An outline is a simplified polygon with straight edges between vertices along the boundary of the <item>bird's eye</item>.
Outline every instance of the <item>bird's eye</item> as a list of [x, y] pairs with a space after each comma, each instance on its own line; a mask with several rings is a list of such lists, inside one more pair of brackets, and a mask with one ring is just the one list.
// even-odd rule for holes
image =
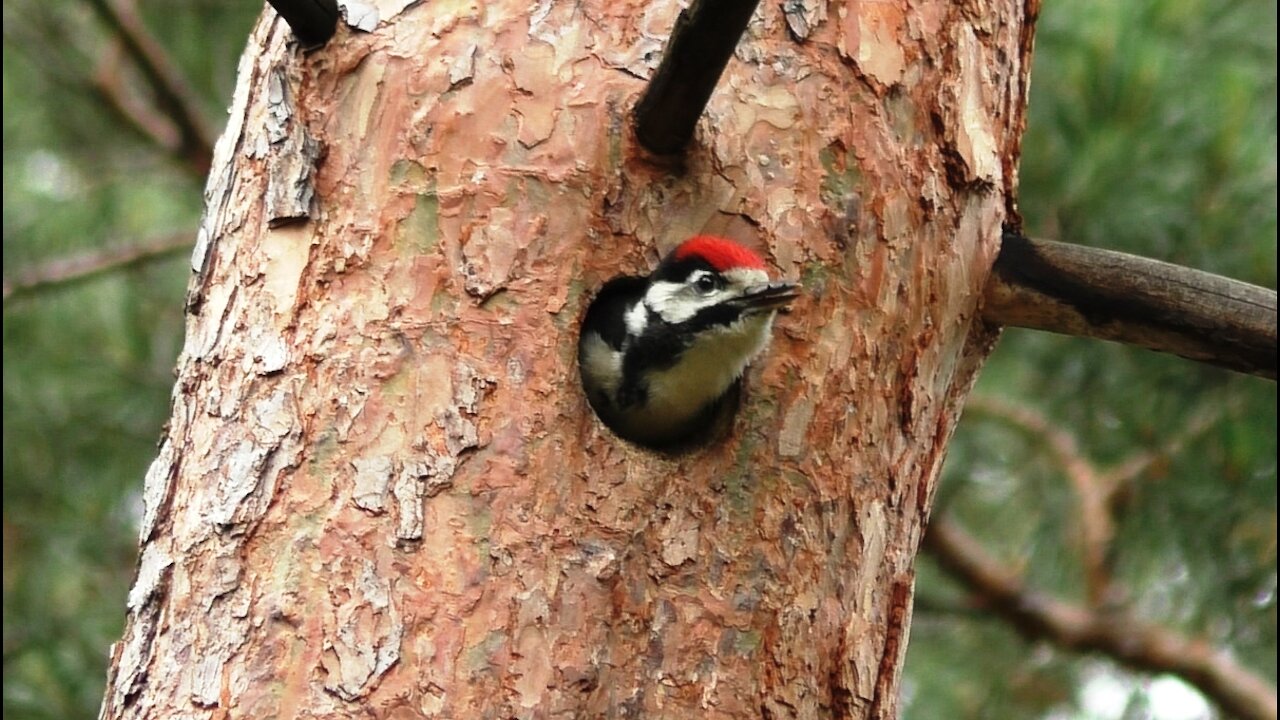
[[699, 276], [695, 282], [695, 287], [700, 294], [708, 295], [716, 291], [720, 286], [719, 280], [714, 275], [706, 274]]

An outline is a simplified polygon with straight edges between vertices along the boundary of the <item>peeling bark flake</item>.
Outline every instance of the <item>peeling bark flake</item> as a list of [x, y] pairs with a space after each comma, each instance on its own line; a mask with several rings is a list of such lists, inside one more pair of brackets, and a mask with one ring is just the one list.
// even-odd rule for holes
[[206, 608], [212, 608], [215, 602], [235, 591], [240, 585], [243, 568], [240, 557], [240, 545], [238, 538], [233, 540], [223, 539], [214, 553], [210, 581], [206, 587], [201, 588], [201, 593], [208, 598], [205, 604]]
[[256, 362], [256, 373], [265, 376], [277, 373], [284, 369], [287, 364], [289, 356], [287, 343], [284, 338], [275, 334], [262, 339], [252, 359]]
[[428, 451], [425, 457], [404, 464], [403, 468], [396, 476], [392, 489], [397, 511], [397, 523], [396, 536], [398, 541], [409, 542], [422, 540], [424, 527], [423, 501], [436, 496], [453, 485], [453, 477], [457, 467], [456, 455], [441, 455]]
[[109, 691], [110, 695], [109, 702], [104, 702], [104, 709], [109, 705], [115, 708], [125, 708], [143, 687], [154, 650], [154, 642], [158, 627], [160, 608], [157, 604], [151, 604], [139, 611], [132, 613], [129, 619], [129, 626], [119, 648], [114, 665], [114, 683]]
[[992, 184], [999, 180], [1002, 168], [998, 146], [989, 126], [987, 103], [984, 92], [987, 83], [985, 59], [981, 52], [983, 47], [971, 28], [964, 26], [958, 29], [958, 59], [961, 73], [957, 113], [952, 120], [955, 148], [965, 167], [965, 180], [971, 183]]
[[250, 407], [249, 437], [226, 436], [219, 452], [223, 466], [209, 472], [207, 481], [212, 488], [207, 511], [208, 520], [217, 527], [227, 529], [256, 521], [266, 510], [273, 496], [279, 476], [285, 469], [297, 466], [302, 449], [300, 438], [301, 431], [293, 411], [293, 392], [279, 386], [271, 395], [261, 399]]
[[667, 565], [674, 568], [692, 561], [697, 557], [699, 532], [695, 521], [691, 517], [686, 523], [669, 525], [664, 527], [662, 542], [662, 561]]
[[[472, 229], [471, 234], [462, 248], [463, 260], [462, 272], [467, 293], [481, 300], [487, 299], [506, 287], [516, 267], [519, 257], [532, 239], [516, 226], [515, 215], [509, 208], [498, 208], [493, 210], [489, 218]], [[536, 229], [538, 224], [536, 220], [528, 223], [530, 231]]]
[[283, 66], [275, 66], [269, 74], [267, 81], [267, 122], [265, 126], [265, 140], [271, 144], [278, 144], [287, 138], [290, 122], [293, 116], [292, 101], [289, 94], [289, 81], [287, 72]]
[[474, 76], [475, 70], [475, 63], [478, 46], [472, 44], [454, 59], [450, 66], [448, 77], [450, 89], [455, 89], [470, 82]]
[[782, 9], [789, 33], [798, 43], [807, 40], [816, 27], [826, 21], [828, 10], [827, 0], [783, 0]]
[[801, 455], [809, 438], [808, 434], [809, 428], [815, 409], [814, 404], [805, 396], [794, 401], [785, 416], [781, 430], [778, 435], [778, 453], [785, 457], [797, 457]]
[[608, 582], [616, 576], [620, 568], [619, 553], [612, 547], [603, 543], [584, 543], [581, 547], [581, 560], [586, 571], [591, 577], [600, 582]]
[[139, 542], [144, 543], [150, 539], [155, 530], [157, 523], [162, 521], [167, 514], [177, 470], [175, 453], [170, 439], [166, 437], [156, 458], [149, 467], [144, 479], [143, 502], [143, 515], [140, 523]]
[[344, 22], [351, 28], [365, 33], [372, 32], [377, 26], [379, 22], [379, 6], [353, 0], [339, 0], [339, 5]]
[[461, 363], [455, 370], [454, 391], [454, 405], [446, 408], [437, 419], [437, 423], [444, 432], [445, 447], [449, 455], [455, 460], [465, 450], [478, 447], [480, 442], [476, 426], [468, 417], [477, 416], [479, 400], [497, 384], [493, 378], [479, 376], [471, 366]]
[[[224, 232], [243, 223], [244, 208], [235, 205], [232, 191], [238, 176], [237, 165], [232, 160], [242, 138], [249, 111], [250, 100], [255, 89], [254, 84], [248, 81], [253, 75], [258, 53], [244, 52], [237, 66], [237, 82], [228, 114], [227, 126], [215, 144], [210, 173], [204, 191], [204, 212], [201, 219], [191, 257], [191, 269], [197, 276], [190, 286], [186, 304], [189, 309], [194, 310], [199, 307], [209, 263], [215, 243]], [[260, 27], [250, 39], [250, 44], [263, 41]]]
[[104, 701], [103, 714], [111, 707], [124, 708], [143, 687], [154, 650], [154, 644], [164, 594], [170, 578], [173, 564], [173, 557], [156, 543], [147, 545], [143, 551], [136, 579], [128, 597], [129, 622], [123, 640], [117, 645], [111, 686]]
[[855, 60], [865, 77], [885, 88], [892, 87], [902, 81], [905, 71], [906, 59], [902, 44], [906, 41], [903, 30], [905, 23], [903, 15], [907, 10], [893, 3], [854, 3], [841, 5], [839, 11], [842, 21], [839, 49], [842, 54]]
[[[865, 506], [859, 514], [857, 528], [862, 544], [862, 555], [852, 587], [861, 589], [855, 599], [853, 616], [850, 621], [856, 628], [845, 633], [855, 639], [873, 631], [872, 620], [881, 588], [880, 582], [888, 541], [888, 525], [884, 502], [876, 501]], [[844, 686], [852, 693], [852, 701], [857, 707], [874, 701], [882, 654], [873, 643], [858, 640], [849, 651], [853, 656], [845, 659], [853, 673], [852, 682], [846, 682]]]
[[151, 604], [156, 600], [168, 578], [169, 572], [173, 564], [173, 559], [169, 553], [156, 544], [149, 544], [143, 552], [136, 580], [129, 594], [127, 606], [130, 611], [136, 612]]
[[190, 674], [188, 680], [191, 687], [190, 697], [193, 704], [202, 707], [209, 708], [218, 706], [221, 694], [222, 682], [222, 670], [226, 660], [219, 654], [209, 654], [197, 659], [189, 670]]
[[353, 425], [363, 412], [368, 399], [368, 391], [362, 388], [352, 388], [339, 396], [336, 401], [337, 407], [335, 411], [334, 427], [338, 442], [343, 443], [347, 442]]
[[274, 227], [310, 219], [314, 194], [314, 172], [322, 152], [322, 146], [302, 127], [295, 127], [283, 144], [273, 149], [268, 162], [268, 187], [266, 201], [266, 210], [269, 226]]
[[392, 488], [392, 493], [396, 504], [397, 516], [396, 539], [402, 542], [418, 541], [422, 539], [424, 521], [422, 504], [426, 493], [424, 481], [417, 471], [405, 467], [397, 475]]
[[267, 121], [262, 140], [269, 144], [267, 151], [267, 179], [266, 212], [268, 227], [275, 227], [311, 218], [315, 189], [314, 173], [322, 153], [322, 145], [314, 139], [306, 126], [295, 118], [293, 81], [286, 66], [273, 67], [267, 80]]
[[334, 610], [327, 629], [321, 663], [326, 672], [325, 689], [346, 701], [355, 701], [369, 693], [392, 665], [399, 660], [404, 628], [399, 612], [391, 601], [392, 589], [390, 582], [382, 579], [371, 562], [362, 558], [358, 578], [349, 586], [350, 598]]
[[217, 482], [213, 505], [209, 513], [209, 519], [215, 526], [224, 527], [236, 524], [241, 505], [256, 489], [265, 468], [269, 449], [261, 447], [249, 439], [242, 439], [225, 453], [225, 475]]
[[385, 456], [358, 458], [350, 462], [355, 471], [352, 499], [356, 506], [375, 515], [384, 513], [385, 507], [385, 500], [392, 475], [394, 471], [392, 458]]

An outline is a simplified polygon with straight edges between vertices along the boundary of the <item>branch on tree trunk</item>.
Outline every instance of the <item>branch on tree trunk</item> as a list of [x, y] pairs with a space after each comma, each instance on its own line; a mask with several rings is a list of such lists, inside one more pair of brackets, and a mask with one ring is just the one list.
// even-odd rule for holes
[[7, 303], [12, 299], [83, 282], [108, 273], [139, 266], [168, 258], [191, 248], [193, 239], [190, 233], [183, 232], [161, 238], [153, 242], [138, 246], [105, 249], [71, 257], [59, 258], [23, 273], [14, 280], [5, 279], [3, 286], [3, 300]]
[[1048, 641], [1072, 651], [1098, 651], [1130, 667], [1146, 671], [1172, 673], [1191, 683], [1228, 713], [1249, 720], [1276, 720], [1277, 700], [1275, 689], [1266, 680], [1238, 664], [1227, 651], [1215, 647], [1203, 640], [1188, 638], [1168, 628], [1139, 620], [1118, 609], [1095, 610], [1074, 605], [1026, 587], [1022, 580], [986, 552], [977, 539], [943, 516], [930, 522], [923, 546], [950, 575], [987, 603], [1027, 638]]
[[207, 173], [211, 163], [215, 133], [201, 110], [195, 94], [181, 73], [177, 64], [158, 41], [148, 32], [131, 0], [88, 0], [90, 4], [119, 39], [155, 94], [158, 107], [177, 127], [180, 139], [179, 154], [194, 166], [202, 176]]
[[694, 0], [690, 6], [679, 14], [660, 63], [636, 107], [634, 117], [636, 135], [642, 146], [659, 156], [680, 153], [692, 138], [698, 121], [727, 63], [758, 4], [758, 0]]
[[338, 8], [336, 0], [268, 0], [269, 3], [289, 26], [300, 43], [307, 47], [320, 46], [327, 42], [335, 33], [338, 16]]
[[984, 296], [983, 316], [988, 322], [1122, 342], [1276, 380], [1277, 364], [1277, 292], [1208, 273], [1114, 251], [1043, 240], [1032, 240], [1007, 231]]

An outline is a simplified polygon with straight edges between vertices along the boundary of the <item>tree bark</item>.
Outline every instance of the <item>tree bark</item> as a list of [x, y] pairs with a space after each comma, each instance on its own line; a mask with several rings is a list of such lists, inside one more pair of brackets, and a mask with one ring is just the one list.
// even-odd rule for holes
[[[754, 17], [679, 169], [652, 164], [630, 135], [628, 118], [678, 10], [678, 4], [591, 0], [580, 3], [380, 3], [377, 21], [350, 17], [324, 49], [303, 53], [271, 10], [255, 28], [208, 186], [170, 425], [146, 479], [139, 569], [123, 638], [114, 648], [103, 718], [438, 717], [891, 718], [897, 714], [898, 678], [910, 624], [914, 561], [947, 442], [993, 334], [975, 318], [1013, 196], [1027, 82], [1034, 4], [918, 2], [764, 4]], [[673, 460], [620, 443], [590, 413], [574, 366], [577, 326], [592, 292], [615, 273], [645, 273], [666, 249], [699, 231], [727, 235], [760, 249], [784, 277], [803, 279], [806, 295], [753, 369], [732, 438]]]

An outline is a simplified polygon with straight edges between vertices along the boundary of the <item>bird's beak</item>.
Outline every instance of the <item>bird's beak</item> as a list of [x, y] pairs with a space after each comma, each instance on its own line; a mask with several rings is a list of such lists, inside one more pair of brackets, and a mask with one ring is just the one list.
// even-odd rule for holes
[[800, 287], [798, 283], [783, 281], [758, 284], [747, 287], [741, 296], [727, 301], [749, 314], [778, 310], [785, 310], [800, 294]]

